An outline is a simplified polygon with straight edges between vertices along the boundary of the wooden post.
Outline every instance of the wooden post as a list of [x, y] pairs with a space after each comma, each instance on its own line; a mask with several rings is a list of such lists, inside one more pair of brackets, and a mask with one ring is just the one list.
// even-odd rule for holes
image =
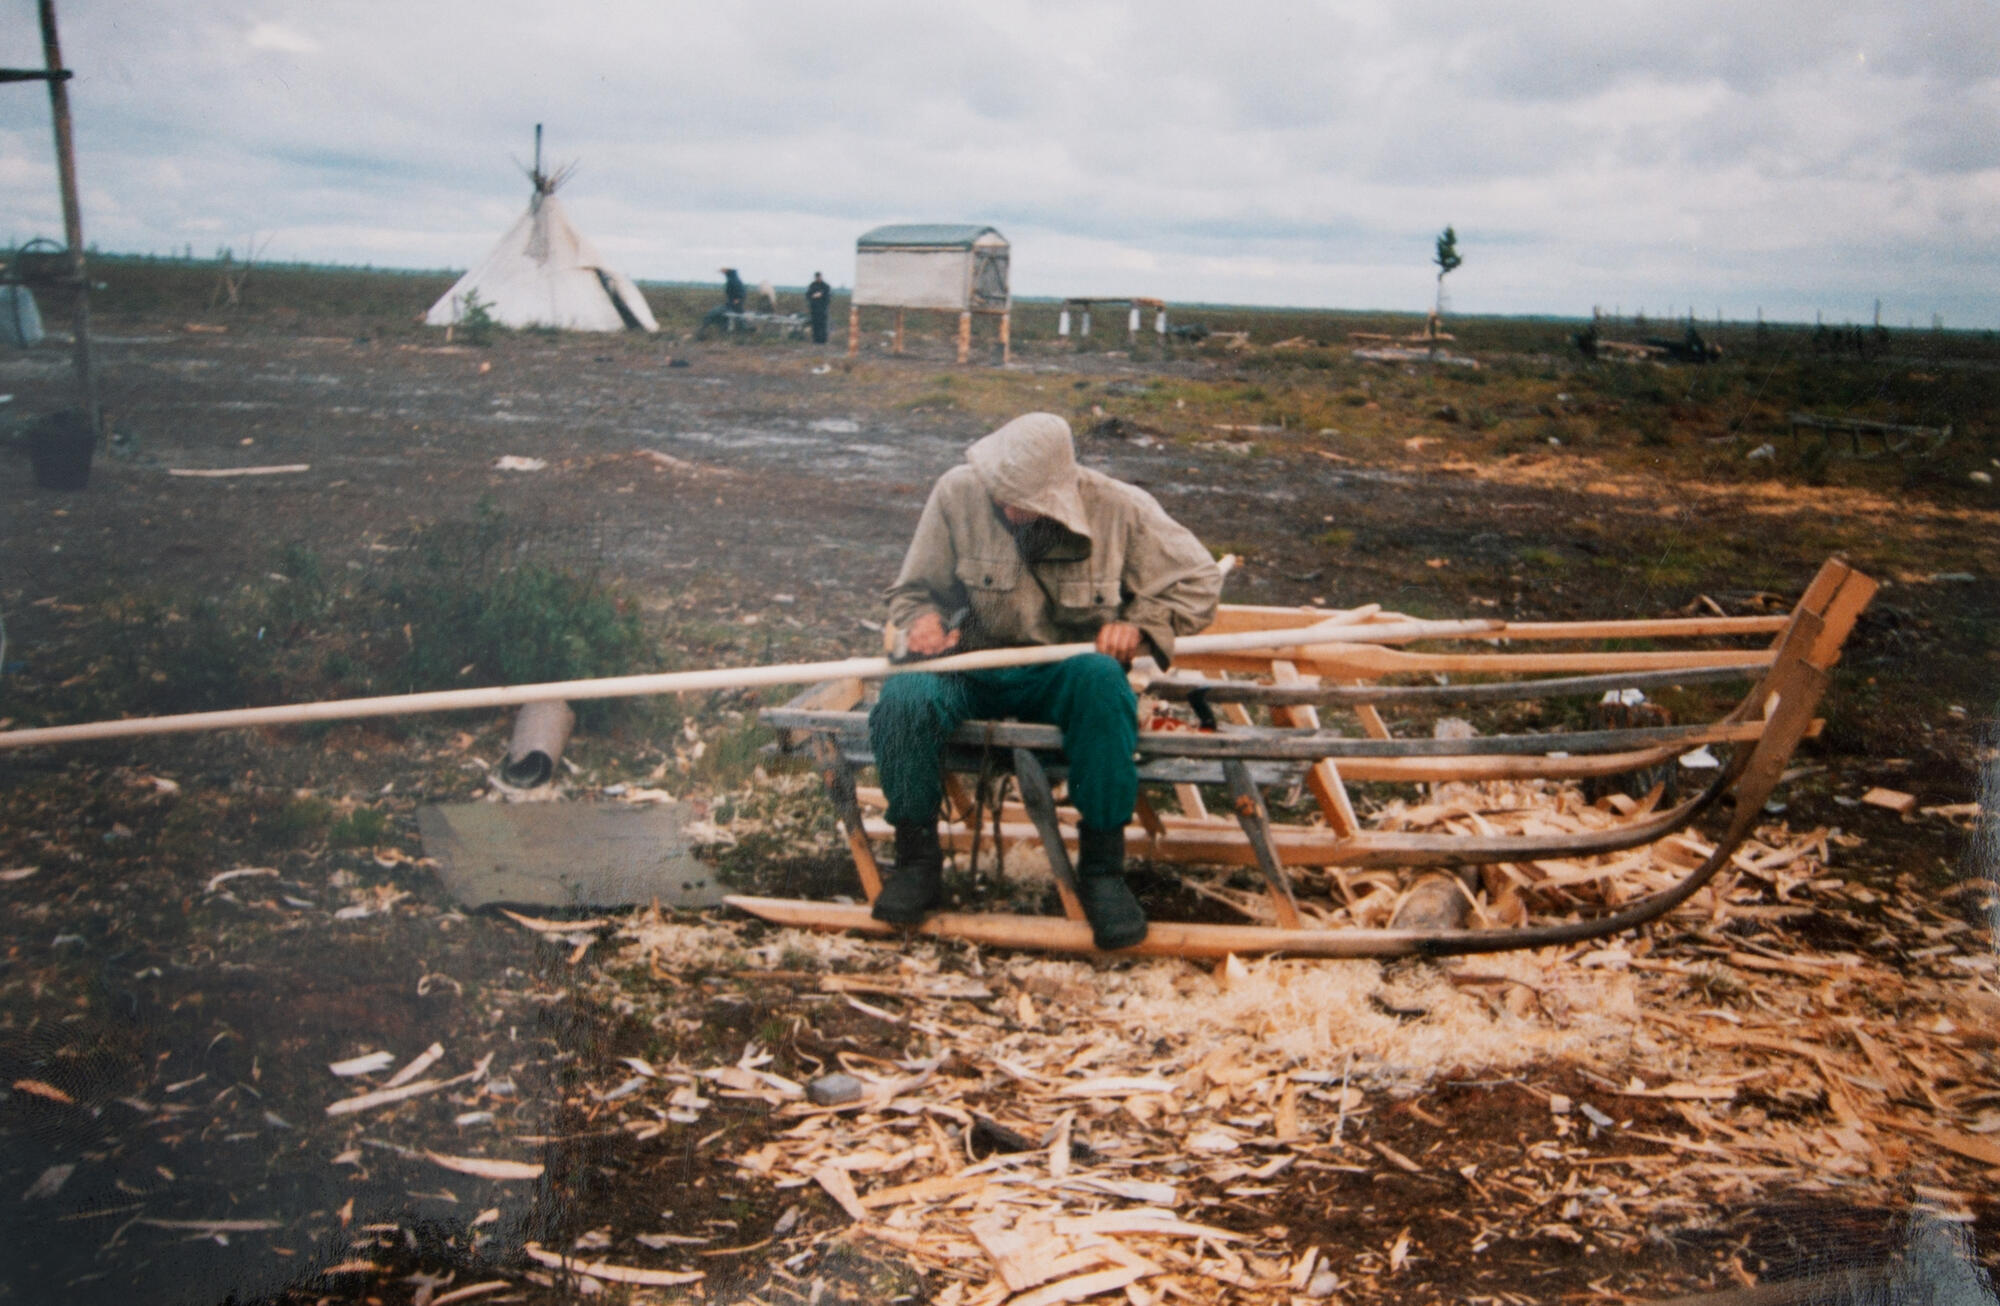
[[894, 328], [892, 352], [898, 355], [902, 354], [904, 349], [904, 334], [905, 312], [903, 308], [897, 307]]
[[1091, 329], [1091, 312], [1087, 302], [1081, 311], [1079, 336], [1089, 337]]
[[858, 354], [860, 337], [859, 324], [859, 311], [858, 306], [851, 305], [848, 322], [848, 332], [847, 353], [850, 358]]
[[957, 336], [957, 363], [964, 364], [968, 362], [970, 350], [972, 315], [969, 310], [962, 310], [959, 316]]
[[1141, 328], [1141, 308], [1135, 304], [1130, 307], [1128, 317], [1128, 338], [1136, 338]]
[[103, 439], [92, 358], [88, 286], [74, 157], [72, 127], [56, 24], [53, 0], [39, 0], [39, 11], [53, 120], [69, 267], [73, 293], [73, 354], [83, 408], [94, 440]]
[[1010, 337], [1011, 309], [1002, 312], [1000, 316], [999, 333], [1001, 352], [1001, 359], [1003, 366], [1011, 363], [1011, 341]]

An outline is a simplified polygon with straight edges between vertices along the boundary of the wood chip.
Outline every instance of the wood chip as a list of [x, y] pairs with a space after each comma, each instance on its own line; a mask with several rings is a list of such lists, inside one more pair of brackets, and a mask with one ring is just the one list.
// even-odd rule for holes
[[489, 1052], [472, 1070], [461, 1076], [444, 1080], [423, 1080], [393, 1088], [387, 1088], [330, 1103], [325, 1109], [326, 1115], [333, 1116], [352, 1114], [403, 1101], [484, 1077], [495, 1055]]
[[386, 1051], [377, 1051], [329, 1064], [329, 1071], [337, 1077], [351, 1077], [373, 1073], [385, 1069], [394, 1064], [394, 1055]]
[[524, 1254], [540, 1264], [606, 1281], [646, 1286], [678, 1286], [699, 1282], [707, 1276], [705, 1271], [661, 1271], [610, 1264], [602, 1261], [586, 1263], [570, 1257], [547, 1251], [534, 1241], [523, 1246]]
[[508, 1289], [515, 1286], [510, 1280], [492, 1280], [451, 1290], [432, 1298], [429, 1306], [449, 1306], [453, 1303], [472, 1299]]
[[58, 1088], [43, 1081], [23, 1078], [13, 1082], [13, 1091], [25, 1093], [65, 1105], [74, 1105], [74, 1100], [69, 1094]]
[[301, 473], [311, 470], [310, 464], [287, 464], [213, 469], [168, 468], [168, 476], [187, 478], [222, 478]]
[[930, 1178], [874, 1191], [858, 1198], [860, 1207], [871, 1209], [920, 1202], [933, 1202], [984, 1188], [988, 1182], [984, 1176], [955, 1174]]
[[444, 1056], [444, 1049], [440, 1043], [434, 1043], [399, 1070], [385, 1083], [384, 1087], [394, 1089], [414, 1080]]
[[1866, 1117], [1873, 1122], [1929, 1141], [1939, 1147], [1989, 1166], [2000, 1167], [2000, 1143], [1991, 1139], [1938, 1126], [1930, 1126], [1882, 1113], [1866, 1112]]
[[1881, 787], [1873, 787], [1863, 794], [1860, 802], [1893, 811], [1902, 816], [1908, 816], [1917, 808], [1918, 800], [1916, 796], [1905, 792]]
[[452, 1156], [429, 1151], [424, 1154], [437, 1165], [456, 1172], [483, 1178], [502, 1181], [535, 1179], [543, 1175], [545, 1167], [540, 1163], [529, 1163], [487, 1158]]
[[1010, 1306], [1057, 1306], [1061, 1303], [1076, 1302], [1101, 1294], [1118, 1290], [1147, 1276], [1147, 1270], [1137, 1267], [1121, 1266], [1116, 1268], [1083, 1274], [1058, 1281], [1014, 1298]]
[[1172, 1093], [1177, 1086], [1172, 1082], [1155, 1076], [1135, 1076], [1131, 1077], [1106, 1077], [1065, 1085], [1058, 1090], [1058, 1095], [1064, 1097], [1101, 1097], [1114, 1096], [1123, 1097], [1141, 1094]]
[[500, 913], [526, 928], [539, 933], [564, 935], [597, 930], [610, 926], [613, 922], [606, 918], [596, 918], [573, 921], [560, 921], [531, 917], [503, 908]]
[[855, 1222], [865, 1222], [867, 1218], [866, 1208], [862, 1203], [846, 1170], [827, 1164], [815, 1172], [813, 1178], [841, 1207]]

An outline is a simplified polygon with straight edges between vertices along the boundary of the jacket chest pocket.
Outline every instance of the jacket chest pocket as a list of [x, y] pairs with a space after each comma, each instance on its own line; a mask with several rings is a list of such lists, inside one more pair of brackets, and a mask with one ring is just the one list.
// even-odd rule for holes
[[1016, 588], [1021, 581], [1023, 564], [1018, 556], [1000, 556], [986, 557], [964, 556], [957, 559], [955, 565], [956, 577], [974, 601], [995, 599]]
[[1121, 601], [1119, 586], [1115, 578], [1091, 576], [1081, 569], [1069, 574], [1059, 573], [1051, 578], [1051, 585], [1057, 604], [1067, 616], [1088, 614], [1108, 618], [1116, 613]]

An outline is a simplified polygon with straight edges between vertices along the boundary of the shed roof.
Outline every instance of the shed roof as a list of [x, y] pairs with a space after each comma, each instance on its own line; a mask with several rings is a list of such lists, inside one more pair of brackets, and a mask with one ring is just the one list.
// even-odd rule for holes
[[908, 246], [959, 248], [971, 248], [980, 238], [989, 234], [1000, 238], [1000, 233], [992, 226], [977, 224], [920, 223], [916, 224], [894, 224], [877, 227], [861, 235], [857, 242], [857, 248]]

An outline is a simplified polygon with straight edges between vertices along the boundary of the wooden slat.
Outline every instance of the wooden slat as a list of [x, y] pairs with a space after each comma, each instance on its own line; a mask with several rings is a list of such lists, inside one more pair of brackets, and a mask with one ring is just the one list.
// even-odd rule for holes
[[1048, 780], [1038, 760], [1027, 749], [1015, 749], [1013, 757], [1017, 786], [1044, 849], [1067, 917], [1080, 922], [1084, 915], [1077, 889], [1075, 875]]
[[[1597, 640], [1651, 638], [1708, 638], [1745, 637], [1773, 634], [1784, 628], [1786, 613], [1757, 616], [1636, 619], [1566, 622], [1501, 622], [1493, 630], [1454, 638], [1481, 640]], [[1234, 633], [1250, 630], [1281, 629], [1300, 624], [1301, 620], [1314, 621], [1346, 615], [1336, 610], [1222, 604], [1215, 621], [1201, 633], [1208, 634]], [[1370, 619], [1383, 624], [1412, 620], [1406, 614], [1377, 612]]]
[[[1342, 836], [1352, 836], [1361, 830], [1360, 822], [1336, 765], [1329, 760], [1321, 759], [1309, 766], [1305, 780], [1330, 828]], [[1304, 704], [1273, 707], [1273, 720], [1277, 725], [1317, 730], [1321, 725], [1315, 708]], [[1296, 690], [1307, 689], [1294, 664], [1287, 660], [1276, 660], [1273, 664], [1274, 688]]]
[[1272, 828], [1262, 796], [1241, 760], [1224, 763], [1232, 804], [1243, 834], [1255, 861], [1266, 882], [1278, 923], [1282, 928], [1297, 929], [1301, 923], [1295, 896], [1271, 841]]
[[[1212, 733], [1192, 731], [1141, 731], [1137, 747], [1141, 758], [1178, 757], [1283, 760], [1467, 757], [1561, 753], [1604, 753], [1646, 748], [1680, 748], [1683, 752], [1704, 744], [1754, 740], [1759, 727], [1750, 722], [1483, 736], [1464, 739], [1362, 739], [1319, 732], [1239, 726]], [[1021, 722], [976, 722], [961, 727], [950, 742], [961, 747], [990, 746], [1058, 751], [1062, 743], [1059, 727]], [[776, 726], [812, 728], [811, 713], [772, 714], [768, 719]], [[837, 728], [845, 723], [830, 716], [817, 724]]]
[[1240, 702], [1274, 707], [1302, 705], [1321, 706], [1476, 703], [1597, 695], [1629, 688], [1645, 689], [1752, 680], [1770, 665], [1768, 654], [1761, 661], [1677, 670], [1440, 685], [1389, 686], [1364, 682], [1346, 685], [1316, 684], [1297, 679], [1296, 666], [1287, 660], [1274, 661], [1273, 668], [1293, 667], [1293, 677], [1270, 684], [1238, 680], [1201, 680], [1185, 676], [1153, 679], [1143, 687], [1145, 693], [1169, 701], [1184, 701], [1193, 690], [1201, 690], [1211, 703]]
[[[1304, 673], [1336, 681], [1366, 680], [1392, 674], [1472, 674], [1601, 673], [1678, 669], [1722, 665], [1751, 665], [1769, 662], [1766, 649], [1534, 653], [1419, 653], [1372, 645], [1316, 645], [1286, 652]], [[1176, 666], [1188, 670], [1260, 673], [1270, 661], [1247, 654], [1176, 654]]]

